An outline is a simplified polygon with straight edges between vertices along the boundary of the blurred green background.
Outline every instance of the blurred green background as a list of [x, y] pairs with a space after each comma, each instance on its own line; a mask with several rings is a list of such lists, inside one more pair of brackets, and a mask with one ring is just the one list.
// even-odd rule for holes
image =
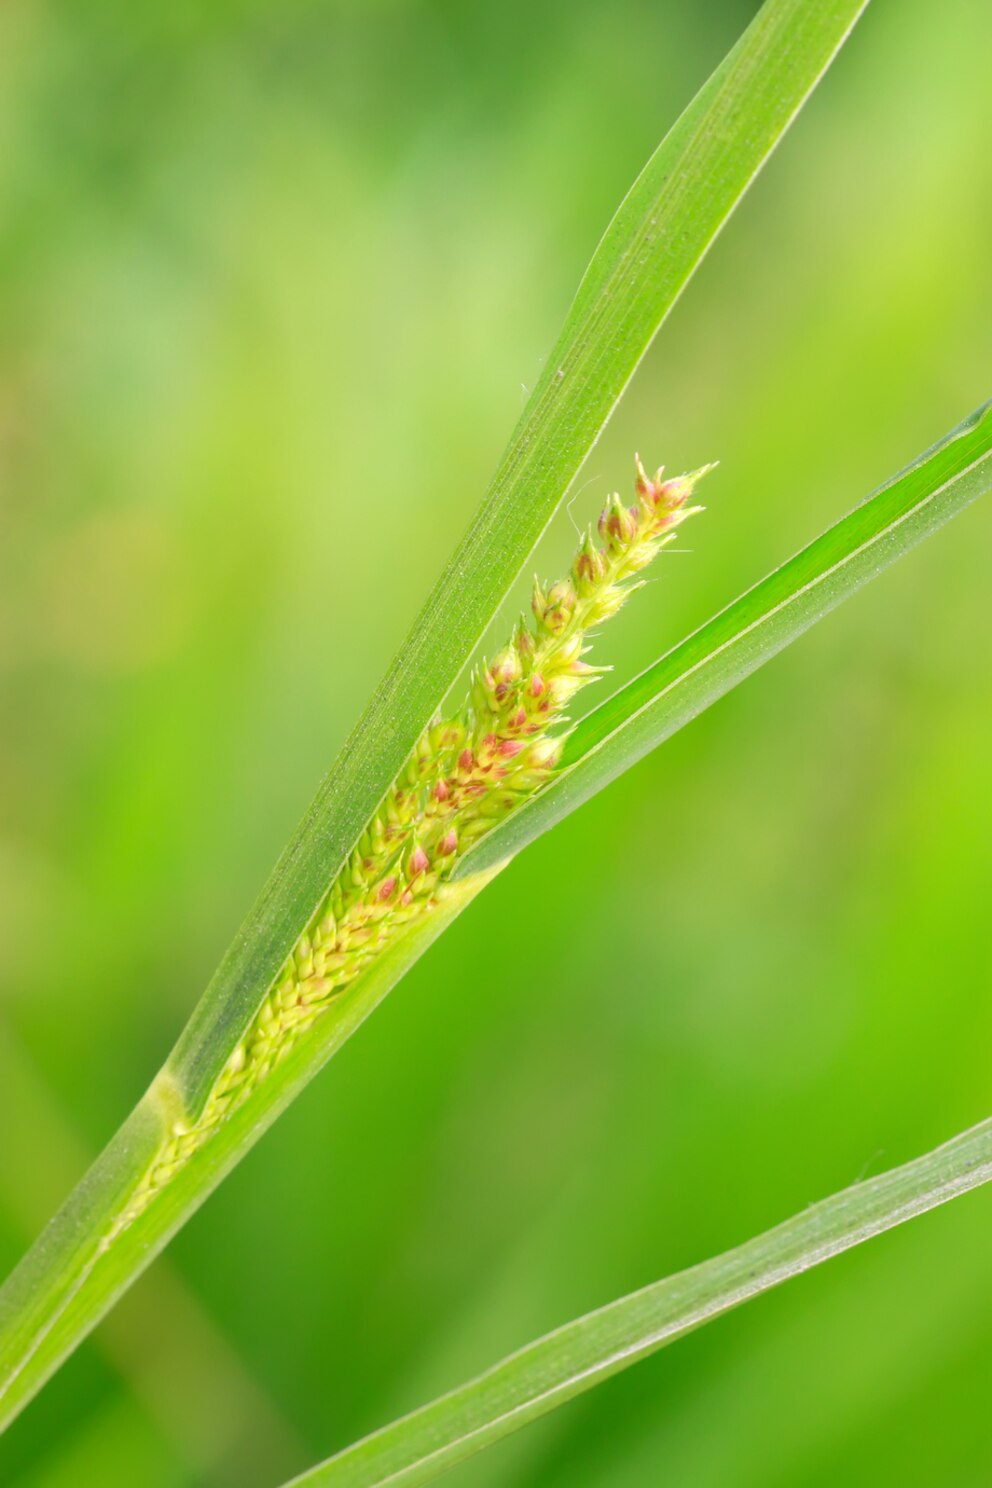
[[[6, 1271], [148, 1082], [475, 505], [611, 211], [662, 132], [753, 14], [750, 0], [506, 0], [498, 6], [425, 0], [9, 1], [0, 13], [0, 778], [0, 1270]], [[464, 1377], [556, 1322], [735, 1243], [847, 1183], [931, 1146], [989, 1112], [992, 663], [988, 507], [974, 509], [524, 856], [462, 919], [226, 1184], [0, 1445], [0, 1482], [21, 1488], [263, 1488]], [[578, 485], [576, 521], [630, 479], [632, 450], [679, 468], [719, 457], [699, 523], [603, 643], [621, 678], [632, 673], [930, 443], [988, 394], [992, 14], [982, 0], [879, 0], [673, 314]], [[979, 1484], [992, 1475], [992, 1194], [981, 1193], [884, 1239], [706, 1329], [450, 1476], [453, 1485]], [[552, 574], [574, 538], [563, 510], [539, 558]]]

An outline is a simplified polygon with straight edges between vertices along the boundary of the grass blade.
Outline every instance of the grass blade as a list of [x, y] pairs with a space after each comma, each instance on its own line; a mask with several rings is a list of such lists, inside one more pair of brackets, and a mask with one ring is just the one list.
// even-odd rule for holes
[[720, 1256], [618, 1300], [563, 1327], [526, 1346], [474, 1380], [370, 1436], [293, 1480], [294, 1488], [414, 1488], [586, 1390], [740, 1304], [837, 1255], [992, 1179], [992, 1123], [990, 1119], [919, 1159], [836, 1194], [772, 1230]]
[[458, 871], [471, 874], [508, 860], [774, 656], [845, 599], [992, 487], [992, 405], [990, 401], [845, 517], [582, 719], [569, 741], [561, 770], [546, 787], [466, 855]]
[[[458, 675], [590, 450], [662, 321], [720, 229], [831, 60], [868, 0], [768, 0], [739, 42], [663, 141], [624, 201], [596, 251], [547, 366], [517, 426], [478, 514], [438, 582], [411, 633], [227, 953], [160, 1077], [0, 1294], [0, 1427], [10, 1420], [299, 1089], [430, 939], [412, 936], [383, 967], [371, 972], [300, 1051], [159, 1197], [148, 1214], [119, 1234], [113, 1227], [168, 1133], [201, 1112], [214, 1082], [270, 988], [282, 964], [422, 729]], [[452, 914], [484, 883], [485, 875], [467, 880]]]

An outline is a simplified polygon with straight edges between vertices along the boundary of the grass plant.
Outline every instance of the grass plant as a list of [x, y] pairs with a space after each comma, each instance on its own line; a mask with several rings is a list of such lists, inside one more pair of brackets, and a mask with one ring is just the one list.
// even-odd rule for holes
[[[494, 656], [476, 664], [465, 703], [452, 710], [447, 697], [584, 462], [671, 307], [859, 18], [867, 0], [767, 0], [743, 36], [662, 141], [618, 209], [580, 284], [559, 337], [473, 521], [433, 587], [410, 633], [234, 940], [169, 1058], [128, 1120], [0, 1291], [0, 1427], [10, 1422], [229, 1171], [446, 927], [524, 847], [594, 795], [992, 485], [992, 411], [984, 406], [774, 572], [570, 726], [564, 710], [601, 669], [585, 661], [591, 639], [641, 583], [640, 575], [689, 515], [697, 483], [710, 467], [674, 479], [637, 464], [633, 502], [612, 497], [562, 580], [534, 587], [532, 612]], [[992, 1176], [985, 1126], [906, 1167], [854, 1188], [726, 1255], [611, 1305], [531, 1345], [479, 1379], [349, 1450], [297, 1481], [346, 1488], [418, 1482], [747, 1298]]]

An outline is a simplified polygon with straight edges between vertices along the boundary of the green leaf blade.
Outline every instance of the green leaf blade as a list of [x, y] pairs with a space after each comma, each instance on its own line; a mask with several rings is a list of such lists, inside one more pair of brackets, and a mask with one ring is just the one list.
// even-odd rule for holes
[[720, 1315], [847, 1250], [992, 1180], [992, 1119], [910, 1163], [836, 1194], [771, 1230], [722, 1255], [616, 1301], [536, 1340], [472, 1381], [386, 1427], [294, 1479], [286, 1488], [408, 1488], [432, 1481], [442, 1472]]

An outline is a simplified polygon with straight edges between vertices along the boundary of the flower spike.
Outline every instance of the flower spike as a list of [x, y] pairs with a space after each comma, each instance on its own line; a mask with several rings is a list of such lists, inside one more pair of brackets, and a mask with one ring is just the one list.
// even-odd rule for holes
[[606, 670], [582, 661], [590, 632], [616, 612], [644, 581], [637, 577], [670, 540], [676, 527], [702, 508], [688, 505], [697, 484], [712, 466], [666, 480], [661, 466], [652, 478], [635, 456], [635, 502], [628, 507], [614, 494], [598, 519], [599, 542], [592, 528], [583, 537], [568, 575], [546, 588], [536, 579], [532, 595], [533, 627], [523, 618], [508, 645], [474, 670], [467, 699], [455, 717], [431, 721], [324, 899], [218, 1079], [197, 1122], [168, 1134], [115, 1232], [127, 1227], [188, 1159], [306, 1033], [327, 1006], [347, 990], [412, 918], [431, 912], [445, 891], [445, 882], [462, 854], [548, 781], [558, 766], [566, 734], [564, 709], [574, 696]]

